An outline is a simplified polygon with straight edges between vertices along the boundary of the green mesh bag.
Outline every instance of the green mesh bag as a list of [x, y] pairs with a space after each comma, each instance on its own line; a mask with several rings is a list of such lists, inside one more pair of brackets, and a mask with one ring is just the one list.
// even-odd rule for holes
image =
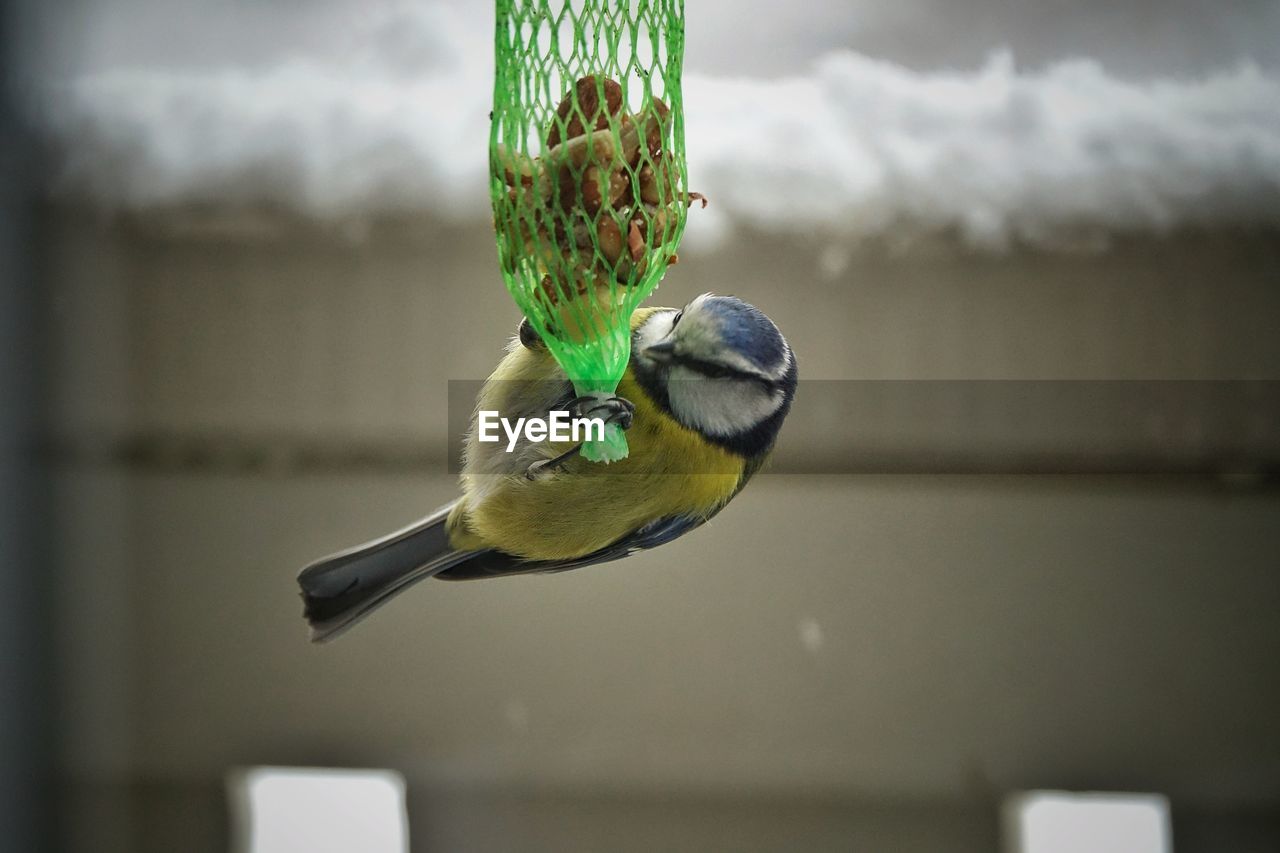
[[[692, 196], [687, 190], [681, 86], [683, 51], [683, 0], [497, 0], [494, 96], [490, 144], [491, 188], [499, 261], [508, 291], [581, 395], [612, 396], [625, 371], [630, 354], [630, 318], [637, 305], [652, 292], [674, 259]], [[602, 441], [586, 442], [581, 455], [594, 461], [614, 461], [628, 455], [624, 431], [611, 423]]]

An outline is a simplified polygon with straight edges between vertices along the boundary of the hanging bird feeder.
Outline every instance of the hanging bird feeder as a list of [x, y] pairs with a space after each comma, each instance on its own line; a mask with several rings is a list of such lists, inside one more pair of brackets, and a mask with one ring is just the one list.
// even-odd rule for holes
[[[505, 284], [515, 301], [581, 396], [611, 397], [625, 371], [630, 355], [630, 315], [654, 289], [675, 259], [690, 203], [702, 197], [687, 190], [681, 80], [684, 40], [683, 0], [497, 0], [494, 95], [490, 145], [491, 191], [499, 261]], [[593, 461], [608, 462], [626, 458], [627, 446], [623, 430], [610, 423], [602, 441], [587, 441], [581, 455]]]

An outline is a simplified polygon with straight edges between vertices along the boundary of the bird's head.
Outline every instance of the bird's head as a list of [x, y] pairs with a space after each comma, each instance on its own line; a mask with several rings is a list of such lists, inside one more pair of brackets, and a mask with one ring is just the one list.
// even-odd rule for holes
[[680, 310], [663, 308], [653, 313], [636, 331], [633, 343], [636, 373], [641, 381], [664, 402], [675, 419], [713, 441], [750, 457], [769, 449], [791, 405], [797, 382], [795, 355], [777, 327], [763, 312], [735, 297], [702, 294]]

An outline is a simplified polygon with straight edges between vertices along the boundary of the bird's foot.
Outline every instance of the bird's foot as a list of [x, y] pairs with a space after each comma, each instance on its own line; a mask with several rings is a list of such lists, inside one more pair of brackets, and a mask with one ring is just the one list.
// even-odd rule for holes
[[518, 328], [518, 338], [522, 346], [527, 349], [534, 350], [546, 349], [546, 344], [527, 318], [523, 318]]
[[634, 420], [635, 405], [625, 398], [618, 396], [603, 397], [596, 395], [584, 395], [573, 400], [567, 405], [571, 414], [579, 418], [600, 418], [607, 424], [615, 423], [624, 430], [629, 430]]
[[[635, 407], [629, 400], [619, 396], [604, 397], [595, 395], [584, 395], [569, 402], [568, 410], [575, 418], [600, 418], [607, 424], [616, 424], [624, 430], [629, 429], [633, 423]], [[554, 458], [535, 462], [528, 467], [525, 475], [528, 480], [545, 479], [553, 474], [581, 452], [583, 444], [579, 443], [565, 452]]]

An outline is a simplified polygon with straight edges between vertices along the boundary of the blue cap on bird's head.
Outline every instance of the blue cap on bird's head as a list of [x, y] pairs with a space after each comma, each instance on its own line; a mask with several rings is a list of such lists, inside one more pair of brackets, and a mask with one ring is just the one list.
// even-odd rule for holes
[[769, 371], [785, 366], [788, 345], [773, 321], [757, 308], [735, 297], [705, 294], [692, 302], [689, 310], [696, 306], [697, 311], [719, 325], [720, 339], [725, 346], [742, 355], [763, 370]]
[[775, 324], [760, 310], [736, 297], [702, 294], [680, 310], [657, 311], [637, 331], [635, 339], [637, 376], [664, 402], [678, 421], [717, 441], [749, 455], [770, 445], [789, 409], [798, 380], [794, 354]]
[[648, 323], [641, 338], [642, 358], [670, 366], [684, 366], [705, 376], [720, 378], [736, 373], [739, 377], [771, 382], [782, 381], [793, 364], [790, 348], [773, 321], [757, 308], [733, 296], [718, 296], [707, 293], [696, 298], [679, 311], [656, 316]]

